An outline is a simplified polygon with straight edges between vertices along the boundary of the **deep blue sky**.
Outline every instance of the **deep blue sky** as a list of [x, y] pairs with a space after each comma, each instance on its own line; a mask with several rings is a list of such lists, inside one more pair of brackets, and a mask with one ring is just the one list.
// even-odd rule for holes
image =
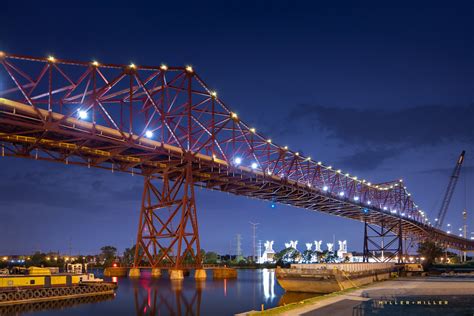
[[[447, 219], [457, 228], [461, 225], [461, 209], [468, 206], [470, 226], [474, 231], [473, 177], [474, 103], [474, 8], [471, 1], [334, 2], [259, 1], [178, 2], [129, 2], [128, 7], [116, 1], [101, 1], [102, 7], [93, 7], [94, 2], [76, 1], [74, 7], [54, 6], [55, 2], [38, 2], [41, 6], [7, 1], [1, 9], [0, 49], [12, 53], [45, 56], [50, 54], [62, 58], [120, 63], [185, 65], [192, 64], [199, 73], [240, 116], [276, 141], [357, 176], [376, 182], [403, 178], [418, 204], [434, 218], [455, 160], [462, 149], [467, 149], [466, 164]], [[97, 252], [103, 244], [112, 244], [122, 250], [135, 240], [142, 181], [139, 177], [42, 162], [6, 158], [0, 160], [0, 254], [55, 250], [66, 251], [71, 238], [73, 253]], [[242, 233], [244, 252], [250, 254], [251, 236], [250, 221], [259, 222], [258, 239], [275, 239], [275, 249], [280, 249], [288, 239], [298, 239], [302, 248], [305, 241], [347, 239], [350, 251], [362, 248], [362, 225], [348, 220], [283, 206], [273, 209], [266, 203], [220, 193], [198, 191], [199, 222], [202, 248], [226, 253], [235, 246], [235, 234]]]

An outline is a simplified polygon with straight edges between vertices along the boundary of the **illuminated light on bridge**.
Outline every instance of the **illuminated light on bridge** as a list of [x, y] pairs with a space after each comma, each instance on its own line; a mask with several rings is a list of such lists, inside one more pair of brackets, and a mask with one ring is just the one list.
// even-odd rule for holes
[[[103, 63], [80, 62], [51, 58], [39, 58], [4, 54], [0, 61], [0, 143], [2, 155], [58, 162], [106, 169], [144, 176], [143, 201], [137, 239], [136, 265], [143, 259], [150, 267], [161, 267], [165, 261], [176, 268], [184, 267], [184, 258], [189, 255], [194, 258], [197, 266], [201, 266], [200, 249], [194, 186], [270, 201], [272, 209], [279, 203], [362, 221], [367, 229], [381, 227], [383, 231], [376, 233], [385, 237], [388, 229], [395, 238], [402, 240], [407, 236], [435, 240], [455, 249], [474, 249], [474, 242], [444, 232], [428, 225], [406, 188], [398, 180], [374, 184], [337, 170], [274, 143], [243, 122], [208, 86], [190, 66], [185, 67], [118, 65]], [[383, 257], [387, 261], [404, 253], [400, 243], [387, 243], [379, 249], [364, 248], [365, 260], [374, 252], [392, 253], [393, 257]], [[76, 108], [87, 103], [87, 112], [94, 122], [82, 119]], [[388, 207], [409, 215], [405, 217], [386, 211]], [[138, 136], [147, 135], [147, 131], [154, 131], [153, 139]], [[160, 200], [160, 196], [175, 196], [176, 199]], [[253, 162], [264, 172], [254, 171]], [[393, 249], [388, 249], [388, 244], [399, 245]], [[172, 207], [175, 211], [170, 214], [167, 210]], [[358, 201], [366, 201], [363, 208]], [[366, 232], [365, 241], [371, 238]], [[186, 227], [180, 232], [176, 227]]]
[[153, 133], [152, 131], [148, 130], [145, 132], [145, 136], [150, 139], [152, 138], [154, 134]]
[[259, 165], [255, 162], [254, 161], [251, 165], [252, 170], [253, 169], [256, 169], [258, 166]]
[[83, 120], [88, 118], [88, 112], [84, 110], [79, 110], [78, 113], [78, 117]]
[[91, 64], [95, 67], [101, 66], [100, 65], [98, 61], [97, 61], [93, 61]]

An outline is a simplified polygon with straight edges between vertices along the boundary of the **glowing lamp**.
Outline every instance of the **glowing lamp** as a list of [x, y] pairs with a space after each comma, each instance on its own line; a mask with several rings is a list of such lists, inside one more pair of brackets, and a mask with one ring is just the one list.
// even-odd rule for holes
[[149, 130], [145, 132], [145, 136], [148, 138], [152, 138], [153, 136], [153, 132]]
[[82, 119], [86, 119], [88, 118], [88, 114], [87, 111], [83, 110], [79, 110], [78, 113], [79, 118]]

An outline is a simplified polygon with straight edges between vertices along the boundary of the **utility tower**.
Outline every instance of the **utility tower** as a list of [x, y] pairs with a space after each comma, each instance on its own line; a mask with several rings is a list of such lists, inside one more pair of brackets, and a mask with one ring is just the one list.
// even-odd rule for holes
[[252, 243], [252, 261], [255, 261], [256, 255], [256, 229], [259, 224], [259, 223], [248, 222], [251, 224], [253, 230]]
[[257, 252], [257, 263], [260, 263], [258, 262], [262, 256], [262, 240], [260, 240], [258, 241]]

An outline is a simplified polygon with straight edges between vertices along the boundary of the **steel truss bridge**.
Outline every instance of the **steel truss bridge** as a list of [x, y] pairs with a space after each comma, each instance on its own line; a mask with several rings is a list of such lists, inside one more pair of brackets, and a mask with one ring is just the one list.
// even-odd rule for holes
[[[466, 251], [474, 249], [474, 242], [434, 228], [415, 203], [401, 180], [375, 184], [350, 175], [277, 144], [248, 125], [217, 96], [191, 67], [149, 66], [108, 64], [13, 55], [0, 52], [0, 144], [1, 156], [19, 157], [106, 169], [144, 176], [144, 184], [138, 229], [135, 266], [183, 268], [191, 263], [194, 267], [202, 267], [195, 196], [195, 187], [201, 187], [288, 205], [352, 219], [365, 223], [364, 244], [365, 261], [374, 254], [377, 260], [402, 259], [404, 239], [411, 238], [434, 240], [447, 247]], [[388, 254], [381, 258], [380, 253]]]

